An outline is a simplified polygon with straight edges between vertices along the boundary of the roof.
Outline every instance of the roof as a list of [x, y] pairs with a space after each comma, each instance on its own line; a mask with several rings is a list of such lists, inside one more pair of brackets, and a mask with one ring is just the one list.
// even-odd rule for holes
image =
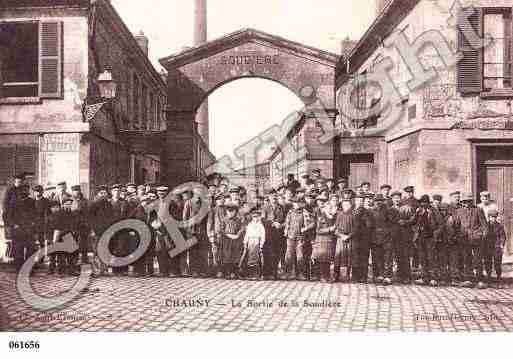
[[[349, 74], [359, 68], [375, 51], [385, 38], [389, 36], [403, 19], [416, 7], [420, 0], [391, 0], [384, 8], [351, 51], [350, 51], [346, 59], [341, 57], [339, 67], [345, 71], [346, 67], [343, 63], [349, 62]], [[346, 78], [342, 75], [337, 80], [337, 88]]]
[[252, 42], [265, 44], [288, 50], [294, 53], [305, 56], [323, 63], [332, 67], [336, 67], [340, 57], [340, 55], [292, 41], [278, 36], [269, 34], [262, 31], [250, 28], [245, 28], [222, 37], [205, 43], [195, 47], [189, 48], [179, 53], [161, 59], [160, 62], [165, 68], [174, 67], [179, 67], [198, 60], [229, 49], [248, 42]]

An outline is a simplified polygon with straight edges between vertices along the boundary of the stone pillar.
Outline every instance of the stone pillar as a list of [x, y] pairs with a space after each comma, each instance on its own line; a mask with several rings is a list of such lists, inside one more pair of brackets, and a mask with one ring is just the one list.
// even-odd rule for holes
[[173, 188], [183, 183], [196, 180], [194, 161], [194, 150], [195, 146], [194, 131], [194, 119], [196, 115], [195, 111], [181, 110], [179, 111], [168, 111], [167, 116], [166, 143], [162, 160], [161, 159], [162, 169], [162, 178], [165, 183]]
[[[199, 46], [207, 42], [207, 4], [206, 0], [195, 0], [195, 10], [194, 17], [195, 15], [194, 32], [194, 46]], [[206, 144], [209, 145], [209, 116], [208, 99], [206, 99], [198, 110], [196, 118], [198, 133]]]

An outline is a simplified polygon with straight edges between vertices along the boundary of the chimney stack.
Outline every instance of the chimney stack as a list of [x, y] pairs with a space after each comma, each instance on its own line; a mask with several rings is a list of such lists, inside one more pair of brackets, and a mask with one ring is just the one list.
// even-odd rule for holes
[[147, 57], [149, 54], [149, 40], [142, 30], [138, 34], [134, 36], [140, 48], [141, 48]]
[[386, 6], [387, 6], [390, 1], [391, 0], [376, 0], [376, 16], [379, 16]]
[[[194, 25], [194, 46], [199, 46], [203, 44], [207, 41], [207, 0], [195, 0], [194, 17], [195, 18]], [[196, 120], [198, 133], [208, 147], [209, 143], [209, 120], [208, 99], [205, 100], [198, 110], [196, 116]]]
[[347, 58], [350, 53], [357, 43], [357, 41], [352, 40], [348, 37], [345, 38], [345, 39], [341, 41], [341, 55], [345, 58]]

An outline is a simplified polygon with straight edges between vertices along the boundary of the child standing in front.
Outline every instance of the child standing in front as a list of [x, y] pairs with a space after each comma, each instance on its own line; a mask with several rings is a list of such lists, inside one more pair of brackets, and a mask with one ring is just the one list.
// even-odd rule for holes
[[251, 211], [251, 220], [247, 225], [243, 243], [243, 253], [239, 265], [241, 271], [245, 273], [246, 277], [250, 279], [260, 279], [262, 275], [262, 251], [266, 238], [265, 228], [261, 219], [261, 211], [257, 208], [253, 208]]

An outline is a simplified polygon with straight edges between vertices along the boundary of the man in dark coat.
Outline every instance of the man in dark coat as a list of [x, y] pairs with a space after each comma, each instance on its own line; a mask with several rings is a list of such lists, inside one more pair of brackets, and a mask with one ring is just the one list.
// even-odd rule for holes
[[5, 236], [7, 240], [12, 239], [13, 213], [18, 197], [19, 199], [19, 194], [23, 189], [24, 182], [25, 178], [24, 174], [18, 174], [14, 176], [14, 181], [12, 186], [8, 187], [5, 193], [2, 203], [2, 219], [4, 223], [5, 229]]
[[284, 225], [287, 213], [283, 207], [278, 203], [277, 194], [273, 191], [269, 196], [270, 203], [263, 208], [262, 216], [269, 225], [269, 232], [270, 238], [265, 242], [263, 250], [264, 265], [263, 272], [264, 278], [268, 279], [271, 277], [277, 280], [278, 278], [278, 265], [284, 242]]
[[83, 264], [88, 264], [89, 262], [88, 254], [90, 246], [89, 239], [90, 230], [89, 223], [89, 204], [82, 192], [80, 185], [71, 186], [72, 210], [76, 222], [75, 223], [74, 236], [79, 246], [79, 252], [82, 265]]
[[13, 233], [13, 254], [16, 271], [19, 272], [26, 260], [34, 254], [35, 250], [35, 238], [33, 235], [35, 220], [35, 211], [34, 200], [29, 197], [28, 190], [25, 186], [20, 186], [16, 192], [16, 199], [12, 208], [10, 206], [11, 217], [8, 223], [12, 227]]
[[439, 272], [438, 264], [435, 260], [435, 242], [434, 238], [435, 234], [438, 230], [442, 223], [438, 223], [439, 218], [435, 214], [430, 204], [430, 199], [428, 195], [423, 195], [420, 200], [420, 206], [417, 208], [415, 216], [415, 222], [414, 245], [418, 248], [421, 266], [421, 277], [414, 282], [421, 285], [429, 283], [432, 286], [436, 286]]
[[[111, 195], [110, 204], [112, 210], [110, 220], [111, 225], [128, 218], [128, 202], [121, 197], [121, 191], [122, 187], [120, 184], [111, 185]], [[117, 257], [125, 257], [129, 255], [130, 230], [126, 229], [116, 233], [113, 237], [110, 243], [112, 249], [112, 253]], [[113, 267], [113, 273], [123, 275], [128, 274], [128, 266], [123, 266], [119, 267]]]
[[[415, 188], [412, 186], [408, 186], [404, 188], [405, 196], [402, 203], [402, 207], [404, 207], [405, 211], [411, 211], [412, 216], [405, 226], [409, 228], [409, 237], [408, 241], [410, 262], [411, 264], [410, 266], [411, 270], [417, 274], [420, 272], [420, 264], [418, 250], [413, 240], [413, 233], [414, 235], [413, 227], [415, 223], [415, 213], [419, 205], [418, 201], [415, 197]], [[403, 233], [406, 234], [406, 232]]]
[[108, 197], [108, 187], [104, 185], [98, 187], [98, 192], [90, 206], [89, 213], [89, 218], [91, 229], [91, 237], [93, 241], [92, 246], [94, 253], [94, 276], [108, 274], [108, 269], [105, 263], [101, 262], [97, 254], [97, 245], [103, 233], [109, 228], [113, 210]]
[[[49, 233], [49, 220], [51, 213], [51, 204], [49, 200], [43, 196], [44, 190], [42, 186], [36, 185], [33, 189], [33, 194], [35, 210], [35, 222], [34, 233], [36, 240], [39, 244], [40, 248], [44, 251], [46, 250], [47, 243], [53, 239]], [[50, 255], [50, 268], [55, 268], [55, 256]], [[44, 255], [41, 259], [42, 263], [44, 260]]]

